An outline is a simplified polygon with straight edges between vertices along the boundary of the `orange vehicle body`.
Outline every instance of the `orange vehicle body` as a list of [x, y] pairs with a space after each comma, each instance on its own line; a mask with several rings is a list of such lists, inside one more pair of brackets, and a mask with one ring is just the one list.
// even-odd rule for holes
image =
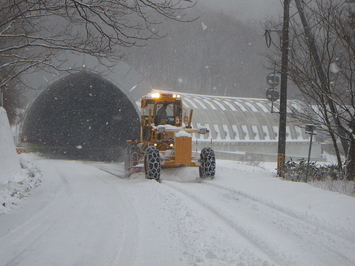
[[[203, 134], [209, 133], [207, 128], [193, 129], [191, 124], [193, 109], [187, 114], [183, 107], [182, 100], [179, 95], [171, 93], [154, 92], [145, 96], [141, 100], [141, 126], [140, 139], [126, 141], [131, 147], [131, 151], [127, 151], [127, 163], [128, 175], [131, 168], [137, 171], [140, 167], [147, 169], [150, 165], [159, 164], [159, 168], [176, 167], [193, 167], [200, 166], [200, 153], [193, 151], [192, 142], [192, 133]], [[149, 150], [150, 153], [153, 150], [160, 155], [152, 155], [147, 159], [145, 153]], [[154, 156], [159, 158], [155, 160]], [[155, 162], [157, 160], [160, 162]]]

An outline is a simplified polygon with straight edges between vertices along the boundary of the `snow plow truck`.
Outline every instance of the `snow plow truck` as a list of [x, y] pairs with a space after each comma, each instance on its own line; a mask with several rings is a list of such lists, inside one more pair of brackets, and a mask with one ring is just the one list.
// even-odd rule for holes
[[147, 179], [154, 179], [160, 183], [160, 174], [162, 168], [188, 167], [199, 167], [199, 178], [209, 178], [213, 179], [215, 175], [215, 155], [213, 149], [209, 147], [204, 147], [200, 153], [192, 151], [192, 133], [205, 134], [209, 132], [207, 128], [203, 127], [196, 129], [191, 128], [193, 111], [194, 110], [190, 110], [189, 115], [183, 108], [183, 103], [180, 95], [166, 92], [153, 92], [141, 98], [141, 115], [140, 140], [128, 140], [125, 152], [125, 176], [128, 177], [135, 172], [144, 172]]

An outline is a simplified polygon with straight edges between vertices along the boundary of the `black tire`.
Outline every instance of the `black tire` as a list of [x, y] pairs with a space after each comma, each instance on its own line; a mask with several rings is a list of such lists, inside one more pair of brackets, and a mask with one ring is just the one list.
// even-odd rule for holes
[[144, 162], [145, 176], [148, 179], [154, 179], [159, 182], [160, 182], [161, 162], [159, 151], [154, 147], [152, 146], [147, 148], [144, 158]]
[[129, 168], [138, 164], [139, 163], [140, 155], [140, 149], [135, 145], [127, 145], [127, 146], [125, 150], [125, 156], [124, 165], [125, 173], [125, 177], [129, 177], [130, 173]]
[[208, 178], [208, 177], [212, 179], [215, 177], [215, 169], [216, 165], [215, 160], [215, 154], [212, 148], [208, 147], [206, 147], [201, 150], [200, 158], [200, 162], [201, 164], [199, 168], [199, 172], [200, 178]]

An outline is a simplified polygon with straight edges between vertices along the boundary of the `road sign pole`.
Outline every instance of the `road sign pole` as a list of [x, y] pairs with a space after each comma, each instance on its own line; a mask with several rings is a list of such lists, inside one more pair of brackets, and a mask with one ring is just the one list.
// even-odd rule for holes
[[313, 135], [316, 135], [316, 133], [314, 133], [314, 125], [309, 124], [305, 126], [307, 127], [306, 128], [305, 133], [310, 134], [310, 137], [309, 150], [307, 163], [306, 176], [305, 181], [307, 184], [308, 180], [308, 176], [310, 163], [311, 151], [312, 147], [312, 143]]

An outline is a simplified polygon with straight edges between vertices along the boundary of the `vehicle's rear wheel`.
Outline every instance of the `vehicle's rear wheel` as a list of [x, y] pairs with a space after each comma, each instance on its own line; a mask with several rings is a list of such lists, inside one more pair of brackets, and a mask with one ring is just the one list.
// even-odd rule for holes
[[208, 177], [212, 179], [215, 177], [215, 169], [216, 165], [215, 160], [215, 154], [212, 148], [208, 147], [206, 147], [201, 150], [200, 158], [200, 162], [201, 164], [199, 168], [199, 172], [200, 178], [206, 178]]
[[131, 167], [137, 165], [139, 162], [140, 155], [141, 153], [139, 148], [135, 145], [127, 145], [126, 149], [125, 150], [125, 159], [124, 163], [125, 173], [125, 177], [129, 177], [130, 173], [131, 173], [130, 168]]
[[159, 182], [160, 182], [161, 163], [159, 151], [154, 147], [152, 146], [147, 148], [144, 159], [145, 177], [148, 179], [154, 179]]

